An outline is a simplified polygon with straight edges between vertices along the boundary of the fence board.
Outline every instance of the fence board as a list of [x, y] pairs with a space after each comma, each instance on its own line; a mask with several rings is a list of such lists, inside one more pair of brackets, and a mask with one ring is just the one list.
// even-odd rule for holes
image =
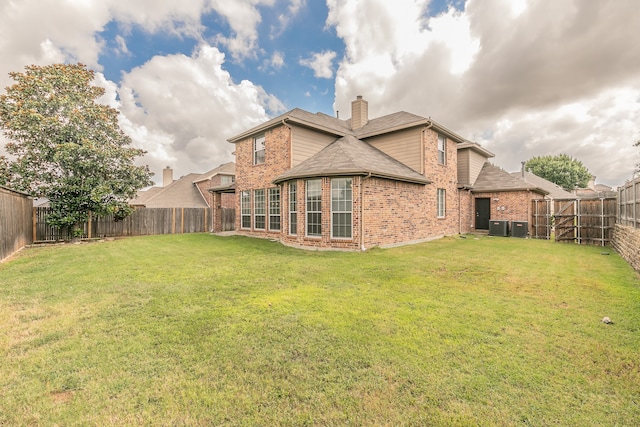
[[32, 217], [33, 201], [29, 196], [0, 186], [0, 260], [5, 259], [23, 247], [33, 242], [33, 230], [31, 218]]
[[[207, 220], [209, 216], [208, 208], [138, 208], [128, 217], [119, 221], [115, 221], [112, 215], [101, 217], [91, 217], [89, 221], [83, 224], [83, 238], [98, 237], [121, 237], [166, 234], [204, 232], [208, 231]], [[36, 208], [34, 219], [36, 226], [36, 241], [49, 241], [68, 240], [72, 237], [68, 231], [49, 226], [46, 220], [51, 208]]]
[[640, 228], [640, 176], [631, 181], [626, 183], [618, 189], [618, 223], [625, 226], [629, 226], [635, 228]]

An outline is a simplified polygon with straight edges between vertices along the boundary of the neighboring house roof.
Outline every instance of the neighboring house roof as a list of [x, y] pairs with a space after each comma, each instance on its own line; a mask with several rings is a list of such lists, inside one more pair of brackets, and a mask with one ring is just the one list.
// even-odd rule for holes
[[551, 198], [558, 199], [575, 198], [574, 194], [563, 189], [563, 188], [556, 184], [543, 178], [538, 176], [531, 172], [527, 171], [524, 172], [524, 178], [522, 175], [522, 171], [518, 172], [512, 172], [511, 175], [517, 178], [520, 178], [548, 192]]
[[144, 206], [150, 208], [187, 207], [192, 208], [208, 207], [208, 205], [193, 182], [203, 174], [191, 173], [177, 180], [165, 187], [153, 187], [145, 191], [138, 192], [137, 198], [130, 202], [131, 205]]
[[348, 135], [334, 141], [315, 155], [297, 165], [274, 179], [274, 184], [294, 179], [319, 176], [356, 175], [367, 175], [421, 184], [427, 184], [431, 182], [422, 175], [367, 143], [353, 136]]
[[214, 177], [218, 175], [235, 175], [235, 162], [228, 162], [217, 167], [209, 171], [199, 175], [193, 182], [195, 183], [210, 180]]
[[508, 172], [486, 161], [472, 189], [473, 192], [492, 192], [515, 191], [533, 191], [542, 194], [548, 194], [548, 191], [541, 188], [520, 178], [513, 176]]
[[459, 143], [466, 141], [464, 138], [431, 119], [402, 111], [370, 120], [365, 125], [358, 129], [351, 129], [351, 120], [343, 120], [321, 113], [312, 113], [296, 108], [233, 137], [227, 140], [232, 143], [237, 143], [253, 135], [258, 134], [283, 123], [291, 123], [296, 124], [339, 136], [351, 135], [361, 139], [412, 127], [419, 126], [431, 127]]

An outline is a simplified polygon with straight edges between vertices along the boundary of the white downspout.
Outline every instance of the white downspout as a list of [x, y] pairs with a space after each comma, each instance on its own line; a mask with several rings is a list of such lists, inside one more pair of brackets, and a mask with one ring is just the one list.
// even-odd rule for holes
[[366, 249], [364, 242], [364, 211], [365, 213], [364, 204], [364, 181], [372, 177], [371, 172], [369, 172], [367, 176], [361, 177], [360, 182], [360, 202], [361, 206], [360, 213], [360, 246], [362, 251], [365, 251]]

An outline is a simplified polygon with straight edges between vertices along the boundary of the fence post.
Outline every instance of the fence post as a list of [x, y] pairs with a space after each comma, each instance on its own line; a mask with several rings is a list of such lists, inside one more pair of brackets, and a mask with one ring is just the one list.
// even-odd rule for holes
[[88, 214], [88, 229], [87, 236], [88, 234], [88, 239], [91, 239], [92, 237], [92, 214], [90, 211]]

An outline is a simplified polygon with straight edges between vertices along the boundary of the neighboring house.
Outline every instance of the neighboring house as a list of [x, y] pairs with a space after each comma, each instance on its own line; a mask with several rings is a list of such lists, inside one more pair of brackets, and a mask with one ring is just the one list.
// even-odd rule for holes
[[[172, 208], [176, 207], [193, 208], [208, 208], [213, 206], [213, 197], [209, 190], [216, 187], [232, 184], [235, 178], [235, 164], [231, 162], [222, 165], [203, 174], [192, 173], [184, 176], [177, 180], [172, 179], [172, 170], [168, 167], [163, 170], [163, 187], [153, 187], [138, 192], [137, 197], [130, 202], [131, 206], [153, 208]], [[226, 206], [233, 207], [236, 199], [232, 196], [224, 199]]]
[[[368, 103], [359, 96], [352, 104], [352, 119], [342, 120], [320, 113], [314, 114], [297, 108], [229, 139], [235, 145], [236, 165], [236, 230], [241, 234], [273, 238], [292, 246], [361, 250], [377, 246], [386, 246], [427, 240], [447, 235], [469, 232], [477, 228], [476, 198], [498, 198], [516, 195], [513, 203], [531, 205], [530, 199], [544, 196], [544, 191], [525, 183], [503, 186], [505, 180], [492, 180], [492, 167], [486, 160], [494, 155], [431, 119], [404, 112], [400, 112], [369, 120]], [[495, 211], [506, 219], [529, 220], [525, 208], [516, 208]], [[491, 203], [482, 206], [491, 215]]]

